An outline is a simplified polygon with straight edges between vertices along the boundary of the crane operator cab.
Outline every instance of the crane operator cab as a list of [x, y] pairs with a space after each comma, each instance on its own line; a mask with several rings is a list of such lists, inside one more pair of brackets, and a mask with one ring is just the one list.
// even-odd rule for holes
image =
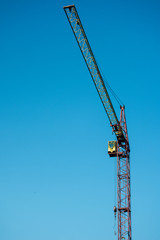
[[110, 157], [116, 157], [117, 155], [117, 141], [108, 141], [108, 153]]

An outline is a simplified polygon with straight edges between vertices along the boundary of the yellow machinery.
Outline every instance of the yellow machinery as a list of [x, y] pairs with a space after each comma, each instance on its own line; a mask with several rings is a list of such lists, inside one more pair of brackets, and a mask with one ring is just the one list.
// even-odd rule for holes
[[116, 157], [117, 155], [117, 141], [108, 141], [108, 153], [110, 157]]

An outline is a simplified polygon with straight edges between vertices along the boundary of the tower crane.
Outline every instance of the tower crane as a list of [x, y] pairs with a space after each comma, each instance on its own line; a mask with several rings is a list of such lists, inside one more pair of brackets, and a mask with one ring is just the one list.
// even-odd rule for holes
[[117, 214], [118, 240], [131, 240], [131, 202], [130, 179], [130, 149], [127, 128], [126, 120], [125, 115], [125, 106], [120, 106], [120, 121], [118, 119], [110, 98], [102, 76], [96, 61], [83, 27], [77, 11], [75, 5], [71, 5], [63, 7], [70, 25], [87, 66], [100, 98], [104, 107], [106, 113], [110, 122], [110, 125], [115, 135], [117, 140], [108, 142], [108, 153], [110, 157], [117, 157], [117, 203], [114, 209], [114, 214]]

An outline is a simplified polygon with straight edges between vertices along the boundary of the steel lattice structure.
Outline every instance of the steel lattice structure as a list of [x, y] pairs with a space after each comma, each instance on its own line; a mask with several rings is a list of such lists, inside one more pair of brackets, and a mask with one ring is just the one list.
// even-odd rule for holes
[[130, 153], [127, 129], [125, 116], [124, 107], [121, 107], [120, 122], [117, 117], [111, 101], [99, 69], [92, 51], [86, 35], [79, 17], [76, 9], [74, 5], [65, 6], [64, 9], [67, 17], [80, 49], [87, 66], [99, 95], [101, 100], [110, 122], [112, 128], [117, 138], [117, 199], [117, 205], [116, 212], [118, 212], [118, 240], [131, 240], [131, 219], [130, 188], [130, 166], [129, 153]]
[[92, 51], [88, 40], [84, 30], [76, 9], [74, 5], [64, 7], [65, 12], [72, 29], [80, 49], [85, 61], [92, 78], [97, 90], [109, 119], [111, 125], [114, 129], [116, 135], [120, 137], [122, 134], [121, 128], [120, 127], [119, 122], [114, 109], [108, 93], [106, 88], [101, 74], [99, 69]]
[[121, 142], [117, 141], [117, 201], [118, 221], [118, 240], [124, 239], [125, 240], [131, 240], [131, 202], [130, 181], [130, 152], [128, 138], [127, 128], [125, 116], [124, 107], [121, 107], [120, 124], [122, 128], [125, 137], [125, 141]]

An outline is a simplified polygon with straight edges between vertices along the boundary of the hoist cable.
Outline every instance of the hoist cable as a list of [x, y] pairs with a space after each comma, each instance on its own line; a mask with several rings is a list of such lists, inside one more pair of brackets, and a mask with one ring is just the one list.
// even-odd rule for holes
[[111, 93], [118, 103], [120, 105], [124, 106], [123, 102], [122, 101], [115, 92], [110, 85], [107, 80], [107, 79], [104, 74], [101, 68], [97, 62], [97, 64], [99, 69], [100, 69], [103, 79], [104, 82], [106, 87]]

